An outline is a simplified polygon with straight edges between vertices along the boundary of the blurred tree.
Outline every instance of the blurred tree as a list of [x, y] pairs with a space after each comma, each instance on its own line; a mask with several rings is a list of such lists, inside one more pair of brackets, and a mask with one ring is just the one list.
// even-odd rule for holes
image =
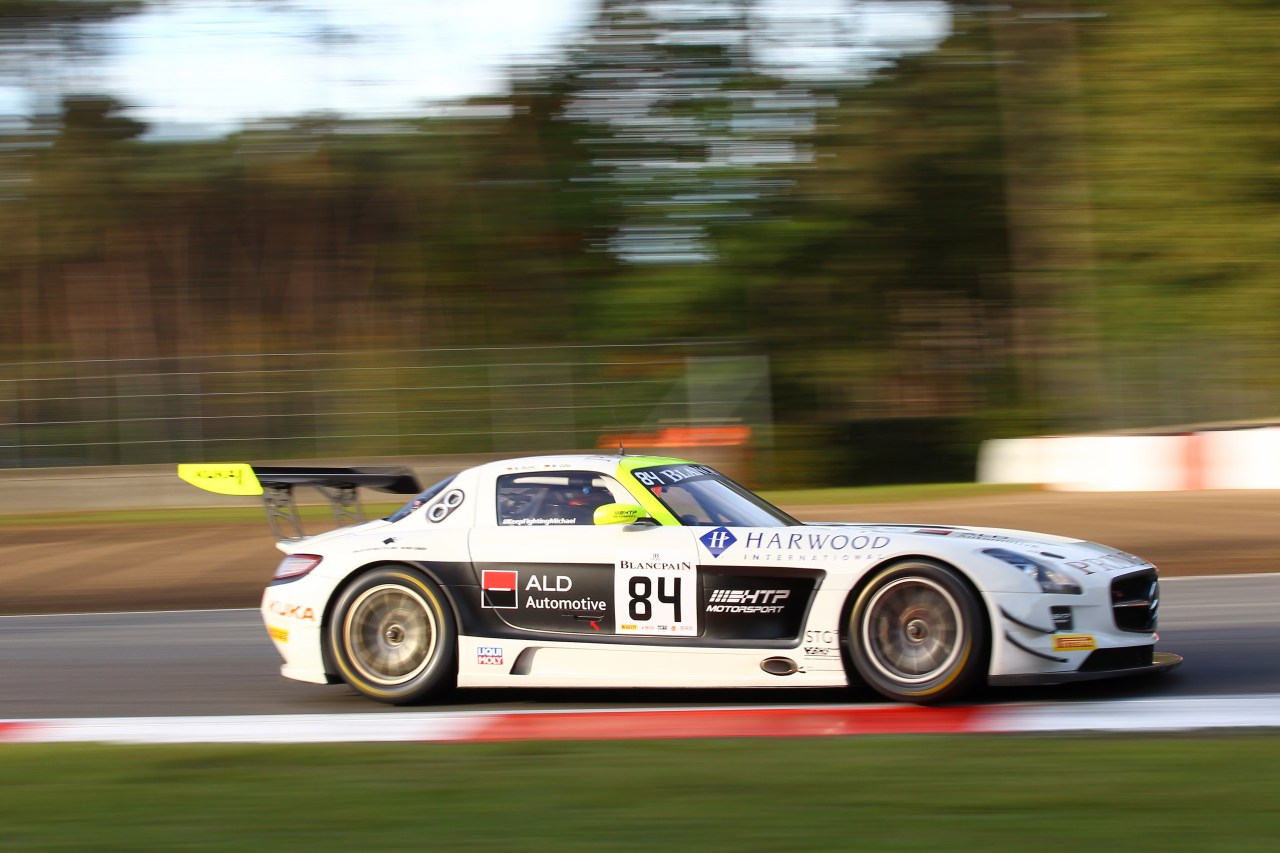
[[[32, 116], [0, 118], [0, 345], [12, 360], [192, 355], [213, 352], [371, 352], [402, 347], [730, 338], [748, 341], [771, 357], [778, 422], [871, 457], [890, 440], [864, 426], [913, 419], [953, 431], [957, 444], [994, 434], [1269, 416], [1280, 403], [1280, 352], [1274, 343], [1277, 200], [1274, 51], [1280, 12], [1258, 0], [1199, 10], [1142, 0], [1119, 0], [1103, 8], [1066, 0], [951, 7], [951, 35], [935, 51], [907, 56], [862, 49], [863, 29], [790, 10], [784, 27], [761, 0], [604, 0], [590, 26], [555, 65], [513, 68], [510, 95], [456, 104], [444, 114], [392, 123], [319, 114], [264, 121], [222, 139], [156, 140], [110, 95], [70, 94], [57, 74]], [[28, 60], [92, 42], [93, 24], [139, 8], [142, 3], [0, 2], [0, 81], [34, 82], [48, 66]], [[842, 46], [842, 56], [872, 58], [834, 73], [798, 73], [770, 51], [781, 43]], [[852, 15], [873, 4], [835, 4]]]
[[737, 336], [744, 332], [742, 287], [727, 275], [714, 233], [717, 229], [742, 227], [768, 214], [770, 201], [791, 184], [787, 172], [810, 159], [798, 138], [812, 127], [813, 101], [804, 87], [760, 72], [751, 49], [755, 3], [750, 0], [706, 0], [690, 3], [662, 0], [605, 0], [586, 34], [568, 54], [563, 75], [566, 92], [563, 117], [577, 125], [591, 159], [577, 179], [608, 200], [614, 217], [598, 221], [588, 250], [611, 255], [621, 266], [597, 300], [601, 331], [626, 337]]
[[[79, 74], [77, 60], [102, 50], [98, 26], [117, 17], [139, 11], [146, 5], [140, 0], [0, 0], [0, 86], [26, 93], [30, 114], [50, 116], [60, 110], [69, 75]], [[0, 322], [0, 352], [8, 351], [11, 358], [29, 357], [47, 343], [45, 298], [40, 260], [43, 254], [36, 205], [25, 205], [31, 191], [33, 155], [49, 143], [57, 122], [0, 112], [0, 241], [8, 248], [0, 263], [0, 296], [12, 307]]]
[[[1008, 230], [1001, 159], [1002, 135], [990, 31], [979, 22], [959, 21], [952, 36], [933, 53], [881, 65], [872, 79], [833, 79], [815, 90], [816, 128], [809, 140], [815, 155], [793, 191], [776, 203], [772, 219], [761, 225], [726, 231], [723, 244], [735, 276], [747, 282], [751, 339], [766, 342], [773, 359], [777, 417], [794, 425], [802, 439], [840, 449], [842, 476], [861, 477], [861, 463], [883, 455], [887, 443], [906, 432], [905, 419], [926, 419], [942, 444], [970, 453], [975, 435], [965, 430], [944, 434], [975, 414], [1008, 403], [1012, 298], [1007, 262]], [[845, 425], [854, 421], [880, 424], [879, 432], [858, 428], [856, 441]], [[937, 464], [936, 458], [921, 451], [914, 464]]]
[[1280, 292], [1275, 283], [1280, 265], [1280, 138], [1276, 131], [1280, 92], [1273, 83], [1280, 71], [1280, 9], [1273, 3], [1251, 0], [1206, 6], [1129, 0], [1105, 6], [1105, 17], [1080, 28], [1089, 124], [1089, 168], [1094, 190], [1105, 372], [1111, 426], [1141, 426], [1241, 419], [1273, 419], [1280, 408], [1280, 347], [1276, 347]]
[[[140, 11], [146, 6], [145, 0], [0, 0], [0, 85], [14, 85], [29, 90], [37, 110], [49, 110], [56, 104], [66, 88], [66, 75], [80, 73], [76, 64], [67, 60], [97, 53], [103, 49], [98, 28], [102, 24], [122, 16]], [[80, 88], [80, 83], [70, 88]]]
[[37, 293], [28, 300], [38, 308], [26, 322], [39, 329], [38, 317], [49, 323], [46, 334], [67, 341], [71, 355], [87, 358], [111, 354], [150, 355], [153, 349], [139, 341], [153, 336], [157, 323], [149, 290], [141, 289], [133, 270], [133, 235], [137, 230], [138, 212], [133, 209], [131, 184], [138, 151], [134, 142], [146, 126], [122, 114], [126, 106], [112, 97], [81, 95], [65, 97], [56, 116], [37, 116], [31, 124], [37, 133], [51, 139], [50, 146], [35, 151], [28, 210], [40, 250]]
[[1104, 422], [1099, 353], [1099, 321], [1091, 187], [1087, 170], [1087, 106], [1084, 100], [1078, 28], [1096, 22], [1098, 14], [1066, 0], [1024, 0], [984, 16], [993, 37], [1003, 143], [1003, 171], [1009, 235], [1009, 271], [1013, 289], [1012, 347], [1018, 396], [1035, 430], [1094, 430]]

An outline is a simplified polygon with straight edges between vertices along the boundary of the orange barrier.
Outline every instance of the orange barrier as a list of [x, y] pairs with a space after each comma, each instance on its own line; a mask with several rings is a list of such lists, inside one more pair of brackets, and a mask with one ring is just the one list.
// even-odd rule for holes
[[596, 447], [603, 449], [620, 447], [635, 448], [675, 448], [739, 446], [749, 444], [752, 429], [746, 426], [715, 426], [711, 427], [665, 427], [651, 433], [607, 434], [599, 437]]

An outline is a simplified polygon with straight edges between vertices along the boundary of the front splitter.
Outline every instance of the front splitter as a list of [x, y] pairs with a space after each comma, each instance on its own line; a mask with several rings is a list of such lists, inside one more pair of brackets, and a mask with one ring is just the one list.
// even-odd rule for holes
[[988, 683], [993, 686], [1024, 686], [1047, 685], [1150, 675], [1171, 671], [1182, 664], [1183, 656], [1168, 652], [1154, 652], [1151, 665], [1096, 671], [1079, 671], [989, 676]]

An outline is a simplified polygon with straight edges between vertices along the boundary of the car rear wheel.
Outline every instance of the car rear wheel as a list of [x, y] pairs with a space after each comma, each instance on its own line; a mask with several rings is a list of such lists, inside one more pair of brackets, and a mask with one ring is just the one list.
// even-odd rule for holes
[[976, 594], [952, 568], [931, 561], [916, 559], [889, 565], [880, 570], [860, 593], [850, 613], [846, 636], [851, 659], [860, 677], [880, 694], [893, 699], [923, 704], [946, 701], [962, 694], [985, 672], [987, 657], [986, 622]]
[[441, 588], [431, 580], [406, 566], [389, 566], [367, 573], [341, 592], [329, 624], [328, 637], [333, 658], [343, 679], [359, 692], [374, 699], [393, 704], [413, 704], [447, 688], [456, 677], [457, 629]]

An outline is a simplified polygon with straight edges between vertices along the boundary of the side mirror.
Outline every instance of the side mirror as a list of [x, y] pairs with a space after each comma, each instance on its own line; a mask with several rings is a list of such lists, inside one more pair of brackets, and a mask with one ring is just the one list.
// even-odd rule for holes
[[593, 525], [602, 525], [632, 524], [646, 517], [646, 513], [642, 506], [632, 504], [608, 503], [595, 509], [593, 515]]

